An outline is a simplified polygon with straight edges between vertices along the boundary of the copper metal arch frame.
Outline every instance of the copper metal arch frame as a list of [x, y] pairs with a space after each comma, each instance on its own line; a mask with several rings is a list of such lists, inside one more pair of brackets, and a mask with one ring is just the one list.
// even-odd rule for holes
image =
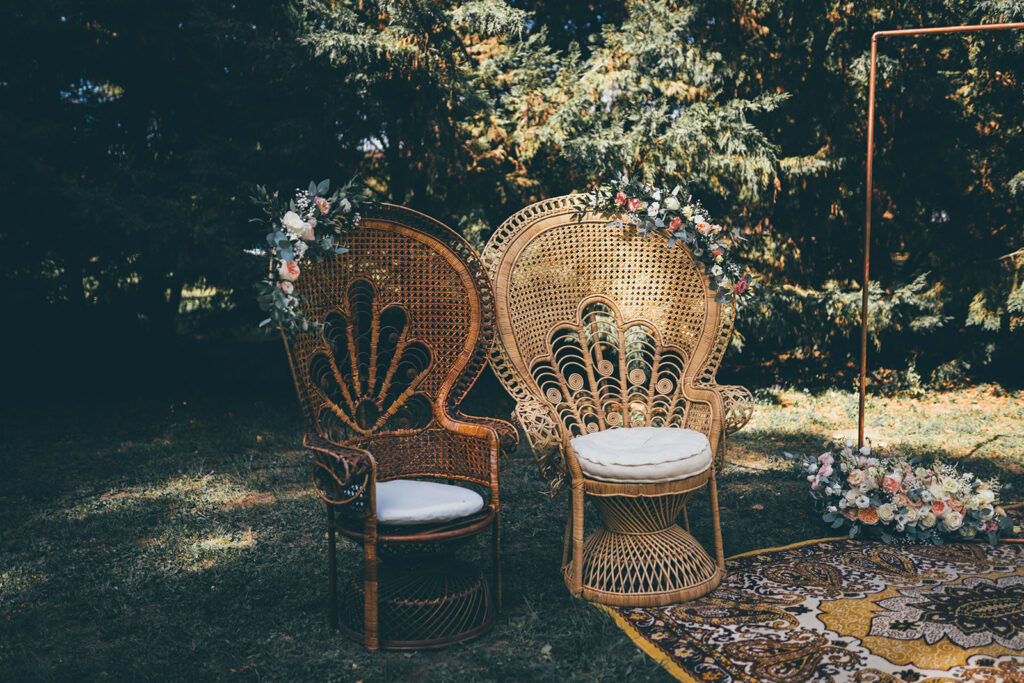
[[1024, 22], [889, 30], [878, 31], [873, 34], [871, 42], [867, 137], [866, 189], [866, 204], [862, 293], [861, 348], [859, 390], [858, 446], [864, 445], [868, 319], [869, 297], [869, 262], [871, 231], [873, 176], [874, 109], [875, 99], [877, 44], [879, 38], [889, 36], [927, 35], [938, 34], [965, 33], [1012, 29], [1024, 29]]

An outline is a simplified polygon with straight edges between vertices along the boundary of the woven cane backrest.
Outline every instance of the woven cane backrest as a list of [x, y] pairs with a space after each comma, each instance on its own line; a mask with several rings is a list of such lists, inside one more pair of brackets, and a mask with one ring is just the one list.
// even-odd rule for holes
[[716, 305], [705, 274], [684, 246], [669, 247], [664, 235], [639, 236], [634, 228], [609, 227], [607, 217], [588, 214], [578, 223], [579, 197], [567, 196], [539, 202], [510, 217], [493, 235], [482, 255], [497, 294], [496, 311], [499, 333], [491, 359], [495, 373], [517, 401], [516, 415], [535, 449], [562, 446], [572, 436], [618, 426], [678, 426], [704, 431], [715, 444], [718, 436], [712, 433], [714, 402], [687, 399], [683, 386], [711, 385], [732, 331], [733, 305]]
[[484, 365], [492, 339], [493, 302], [486, 276], [472, 248], [447, 227], [407, 208], [379, 204], [366, 211], [357, 228], [342, 240], [349, 251], [317, 263], [306, 261], [295, 290], [304, 298], [302, 310], [308, 318], [324, 322], [322, 333], [301, 333], [288, 343], [293, 372], [309, 429], [331, 442], [371, 447], [378, 461], [379, 480], [409, 473], [451, 475], [451, 469], [444, 459], [439, 423], [444, 414], [452, 415]]

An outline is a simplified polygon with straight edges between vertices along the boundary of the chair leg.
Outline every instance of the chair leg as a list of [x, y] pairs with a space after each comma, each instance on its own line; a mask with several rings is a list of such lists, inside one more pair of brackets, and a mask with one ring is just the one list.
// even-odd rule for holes
[[571, 591], [573, 595], [578, 597], [582, 594], [583, 582], [584, 506], [584, 496], [583, 483], [581, 480], [578, 486], [574, 483], [572, 492], [573, 512], [572, 516], [573, 520], [573, 542], [572, 579]]
[[367, 518], [364, 529], [364, 631], [365, 645], [368, 650], [375, 651], [379, 649], [378, 617], [378, 568], [376, 548], [377, 542], [377, 528], [375, 516], [371, 515]]
[[500, 614], [502, 607], [502, 575], [500, 545], [500, 510], [496, 510], [492, 535], [494, 559], [494, 590], [496, 609]]
[[685, 531], [686, 530], [689, 534], [690, 530], [690, 524], [688, 518], [688, 513], [686, 505], [684, 503], [682, 510]]
[[721, 531], [716, 479], [716, 467], [712, 464], [709, 485], [709, 494], [711, 505], [712, 521], [716, 553], [716, 560], [723, 577], [725, 573], [725, 565], [723, 541]]
[[570, 559], [570, 554], [573, 524], [572, 526], [574, 505], [571, 495], [568, 499], [568, 507], [563, 545], [563, 552], [561, 566], [563, 570], [568, 566]]
[[335, 512], [333, 507], [327, 503], [328, 549], [329, 606], [329, 625], [336, 630], [339, 626], [338, 617], [337, 590], [336, 549], [336, 535]]

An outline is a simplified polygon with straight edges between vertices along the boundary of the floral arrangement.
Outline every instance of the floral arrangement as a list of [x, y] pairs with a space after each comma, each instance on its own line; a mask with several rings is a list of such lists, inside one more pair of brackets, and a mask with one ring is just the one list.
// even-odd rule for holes
[[996, 480], [982, 480], [967, 472], [960, 473], [951, 465], [937, 462], [926, 468], [920, 465], [920, 458], [880, 458], [873, 456], [870, 444], [855, 451], [852, 440], [836, 440], [826, 446], [829, 450], [816, 457], [785, 454], [786, 458], [795, 462], [795, 469], [810, 482], [811, 492], [824, 521], [839, 529], [848, 525], [851, 540], [866, 529], [876, 529], [885, 543], [905, 542], [941, 544], [948, 539], [982, 537], [995, 544], [1001, 535], [1020, 533], [999, 503], [1000, 483]]
[[[607, 225], [620, 227], [624, 224], [636, 225], [641, 235], [648, 235], [657, 230], [666, 230], [669, 234], [669, 246], [679, 243], [687, 245], [694, 259], [703, 264], [712, 290], [716, 292], [716, 301], [722, 303], [749, 292], [753, 278], [730, 254], [734, 243], [743, 239], [737, 230], [728, 231], [720, 225], [713, 222], [701, 204], [690, 197], [681, 198], [679, 185], [670, 191], [631, 179], [624, 173], [619, 179], [599, 187], [585, 196], [588, 209], [616, 218]], [[582, 212], [575, 217], [582, 222]]]
[[297, 189], [286, 210], [281, 206], [277, 192], [270, 194], [264, 186], [257, 186], [253, 201], [262, 208], [267, 218], [252, 221], [265, 224], [269, 229], [265, 237], [266, 247], [244, 250], [249, 254], [261, 257], [271, 257], [267, 276], [257, 283], [257, 297], [261, 310], [268, 311], [270, 315], [260, 323], [260, 327], [271, 325], [290, 333], [321, 329], [322, 323], [307, 319], [300, 310], [301, 295], [296, 292], [295, 283], [301, 274], [301, 263], [307, 259], [319, 262], [324, 256], [347, 253], [347, 249], [339, 243], [340, 237], [357, 226], [360, 218], [357, 209], [362, 197], [351, 181], [330, 195], [330, 180], [324, 180], [319, 183], [311, 182], [306, 190]]

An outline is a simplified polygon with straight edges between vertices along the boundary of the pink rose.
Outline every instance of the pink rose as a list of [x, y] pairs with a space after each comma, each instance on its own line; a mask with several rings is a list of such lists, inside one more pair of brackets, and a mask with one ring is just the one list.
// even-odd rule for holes
[[296, 280], [299, 277], [300, 271], [299, 267], [296, 262], [292, 261], [282, 262], [278, 269], [279, 276], [282, 280], [292, 282]]
[[697, 230], [703, 235], [707, 235], [711, 230], [711, 225], [705, 222], [698, 222], [696, 225]]
[[882, 487], [885, 492], [889, 494], [897, 493], [900, 489], [900, 482], [889, 476], [884, 476], [882, 482]]
[[716, 257], [724, 255], [724, 251], [720, 248], [716, 248], [716, 249], [712, 251], [712, 255]]
[[312, 241], [316, 239], [314, 229], [314, 223], [308, 223], [303, 231], [300, 235], [300, 238], [305, 241]]
[[831, 463], [827, 464], [824, 464], [820, 469], [818, 473], [821, 478], [827, 478], [831, 476], [833, 472], [833, 468]]
[[932, 506], [932, 512], [937, 516], [942, 516], [946, 512], [947, 506], [944, 501], [933, 501]]
[[638, 211], [641, 208], [642, 204], [641, 200], [637, 198], [633, 198], [628, 200], [627, 205], [627, 209], [632, 212]]
[[742, 278], [737, 281], [734, 288], [734, 292], [737, 294], [742, 294], [746, 292], [749, 287], [749, 282], [746, 278]]
[[711, 231], [715, 233], [719, 233], [723, 230], [722, 226], [717, 224], [713, 224], [711, 227]]
[[818, 457], [818, 461], [823, 465], [830, 465], [834, 463], [834, 455], [830, 452], [826, 452], [819, 456]]
[[326, 214], [330, 211], [331, 205], [325, 198], [319, 196], [314, 198], [314, 202], [320, 211], [322, 215]]
[[864, 484], [867, 480], [867, 471], [860, 469], [856, 469], [851, 471], [848, 477], [848, 481], [852, 487], [858, 487]]
[[620, 191], [615, 195], [614, 201], [616, 205], [621, 206], [625, 205], [627, 202], [627, 197], [624, 192]]
[[858, 467], [863, 467], [867, 465], [867, 458], [864, 456], [860, 456], [856, 458], [856, 463]]
[[286, 280], [279, 283], [280, 288], [286, 293], [284, 294], [291, 295], [294, 291], [294, 284], [291, 282]]
[[682, 224], [682, 220], [679, 216], [675, 216], [670, 220], [669, 225], [670, 229], [674, 231], [678, 230]]

